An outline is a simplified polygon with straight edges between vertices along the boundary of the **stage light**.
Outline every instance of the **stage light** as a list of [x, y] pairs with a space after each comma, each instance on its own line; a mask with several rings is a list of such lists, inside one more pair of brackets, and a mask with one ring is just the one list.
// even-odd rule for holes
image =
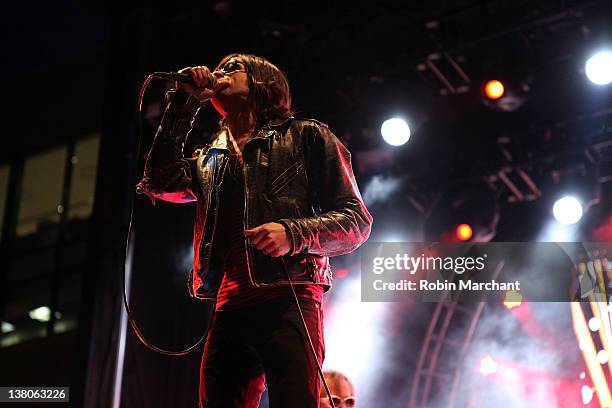
[[592, 400], [594, 394], [592, 388], [586, 385], [583, 385], [581, 389], [582, 399], [583, 404], [588, 405]]
[[592, 83], [599, 85], [606, 85], [612, 82], [612, 52], [604, 51], [594, 55], [588, 59], [585, 65], [585, 71], [588, 78]]
[[461, 241], [465, 241], [469, 240], [472, 236], [473, 231], [472, 230], [471, 226], [468, 224], [460, 224], [456, 229], [456, 234], [457, 238]]
[[350, 373], [357, 383], [371, 379], [372, 372], [376, 372], [385, 362], [379, 351], [388, 347], [389, 333], [385, 326], [389, 309], [380, 302], [361, 302], [361, 282], [358, 276], [349, 275], [342, 284], [338, 284], [334, 297], [330, 302], [326, 302], [325, 313], [326, 356], [323, 368], [332, 368], [343, 372]]
[[498, 74], [503, 77], [503, 81], [499, 79], [492, 79], [482, 84], [480, 95], [483, 104], [489, 108], [505, 112], [511, 112], [515, 111], [525, 104], [528, 99], [531, 88], [531, 80], [530, 75], [513, 72], [506, 72]]
[[424, 235], [425, 241], [453, 242], [462, 241], [458, 231], [463, 230], [464, 235], [469, 229], [457, 227], [461, 224], [467, 224], [471, 230], [471, 235], [468, 239], [472, 242], [489, 242], [495, 234], [500, 215], [499, 205], [495, 191], [485, 181], [479, 180], [456, 184], [442, 190], [440, 198], [430, 210], [424, 224]]
[[491, 356], [487, 356], [480, 359], [480, 373], [484, 376], [486, 377], [497, 372], [498, 370], [499, 365]]
[[484, 90], [485, 94], [489, 99], [494, 100], [498, 100], [503, 96], [505, 92], [504, 85], [498, 80], [489, 80], [485, 85]]
[[346, 278], [349, 274], [349, 269], [347, 268], [339, 268], [341, 269], [336, 269], [334, 273], [334, 277], [341, 279]]
[[389, 144], [393, 146], [400, 146], [404, 144], [409, 140], [411, 133], [410, 128], [404, 119], [398, 118], [392, 118], [383, 122], [381, 129], [381, 133], [384, 140]]
[[4, 333], [9, 333], [15, 330], [15, 329], [14, 325], [8, 322], [2, 321], [1, 326], [1, 333], [6, 334]]
[[577, 223], [581, 219], [583, 212], [582, 207], [579, 201], [575, 198], [571, 196], [566, 196], [556, 201], [553, 207], [553, 213], [556, 220], [561, 223], [568, 225]]
[[505, 307], [509, 310], [510, 310], [521, 305], [523, 296], [518, 292], [514, 290], [510, 290], [512, 291], [507, 291], [505, 294], [503, 303]]
[[588, 326], [590, 329], [590, 330], [595, 332], [596, 331], [601, 327], [601, 321], [600, 319], [596, 317], [591, 317], [588, 322]]
[[600, 364], [604, 364], [608, 362], [609, 358], [609, 355], [607, 351], [602, 349], [597, 354], [597, 359]]
[[586, 365], [589, 376], [593, 383], [601, 406], [612, 406], [612, 399], [604, 371], [596, 356], [596, 350], [592, 335], [589, 330], [582, 306], [579, 302], [569, 302], [570, 307], [574, 332], [583, 356], [584, 361]]

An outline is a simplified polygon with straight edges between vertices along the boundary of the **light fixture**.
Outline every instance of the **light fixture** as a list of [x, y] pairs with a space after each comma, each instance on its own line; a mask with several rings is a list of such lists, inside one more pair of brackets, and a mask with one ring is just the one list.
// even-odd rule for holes
[[470, 225], [465, 223], [457, 226], [456, 231], [456, 235], [458, 240], [462, 241], [466, 241], [470, 239], [471, 238], [473, 233], [472, 229]]
[[609, 355], [607, 351], [602, 349], [597, 354], [597, 359], [600, 364], [604, 364], [608, 362], [609, 358]]
[[612, 82], [612, 53], [607, 51], [603, 51], [595, 54], [588, 59], [585, 65], [585, 70], [587, 78], [596, 85], [606, 85]]
[[591, 317], [588, 322], [588, 326], [590, 330], [595, 332], [596, 331], [601, 327], [601, 323], [600, 319], [596, 317]]
[[505, 92], [505, 88], [502, 82], [498, 80], [489, 80], [484, 87], [484, 92], [486, 97], [492, 100], [496, 100], [502, 98]]
[[576, 198], [572, 196], [566, 196], [554, 202], [553, 211], [553, 215], [557, 221], [563, 224], [569, 225], [577, 223], [581, 218], [583, 214], [582, 206]]
[[592, 388], [587, 385], [583, 385], [581, 389], [581, 391], [582, 401], [584, 405], [588, 405], [592, 400], [594, 393]]
[[410, 127], [404, 119], [395, 117], [384, 121], [381, 127], [381, 134], [385, 142], [393, 146], [400, 146], [406, 143], [410, 139], [411, 133]]

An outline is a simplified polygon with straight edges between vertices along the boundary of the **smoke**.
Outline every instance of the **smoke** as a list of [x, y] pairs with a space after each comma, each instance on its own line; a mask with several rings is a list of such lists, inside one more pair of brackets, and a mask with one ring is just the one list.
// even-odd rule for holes
[[[572, 402], [566, 400], [567, 396], [559, 393], [560, 384], [565, 384], [570, 380], [578, 380], [580, 371], [580, 355], [576, 341], [573, 335], [568, 303], [531, 303], [518, 306], [524, 308], [529, 307], [530, 314], [521, 318], [515, 313], [501, 309], [484, 313], [479, 322], [470, 348], [462, 363], [462, 379], [457, 394], [456, 406], [493, 406], [501, 408], [526, 408], [548, 406], [573, 406]], [[499, 362], [498, 372], [488, 377], [479, 374], [479, 362], [485, 356], [490, 356]], [[575, 398], [576, 404], [580, 403], [580, 394], [577, 388], [575, 395], [571, 394], [572, 390], [566, 390]], [[440, 408], [446, 405], [439, 403]]]
[[385, 202], [390, 196], [390, 195], [397, 191], [401, 183], [401, 179], [396, 177], [387, 177], [380, 175], [376, 175], [371, 178], [371, 180], [365, 185], [363, 197], [365, 203], [369, 206], [376, 204], [378, 202]]
[[187, 246], [183, 246], [180, 250], [178, 249], [173, 255], [173, 264], [176, 266], [173, 270], [172, 279], [172, 283], [180, 287], [183, 287], [193, 266], [194, 256], [194, 252], [192, 244]]
[[374, 408], [405, 407], [409, 397], [410, 383], [415, 364], [415, 356], [419, 349], [424, 329], [428, 322], [422, 317], [430, 314], [417, 308], [430, 309], [430, 305], [418, 305], [411, 302], [361, 302], [361, 283], [359, 275], [359, 263], [348, 265], [351, 271], [348, 278], [335, 281], [333, 291], [326, 298], [324, 303], [326, 352], [324, 368], [340, 371], [349, 377], [354, 384], [358, 402], [356, 406]]
[[[500, 408], [533, 408], [545, 406], [574, 406], [572, 402], [580, 403], [580, 388], [573, 389], [583, 368], [577, 343], [573, 333], [568, 303], [526, 303], [511, 311], [496, 305], [486, 305], [467, 353], [461, 355], [458, 348], [446, 345], [438, 363], [438, 371], [452, 374], [454, 367], [460, 366], [461, 377], [455, 396], [455, 407], [494, 406]], [[360, 303], [359, 282], [355, 277], [337, 283], [334, 296], [326, 307], [325, 325], [326, 357], [324, 367], [344, 372], [354, 381], [359, 406], [374, 408], [391, 408], [407, 406], [410, 396], [412, 380], [423, 338], [423, 328], [430, 323], [425, 317], [432, 314], [423, 304], [387, 303]], [[432, 391], [433, 399], [427, 404], [428, 408], [447, 408], [452, 381], [448, 380]], [[500, 363], [498, 373], [485, 378], [479, 371], [480, 359], [488, 354]], [[455, 327], [448, 337], [451, 341], [462, 342], [466, 327]]]
[[554, 220], [550, 220], [545, 226], [536, 239], [536, 242], [574, 242], [579, 240], [578, 227], [577, 225], [568, 225], [560, 224]]
[[359, 277], [349, 277], [335, 288], [337, 292], [334, 297], [333, 302], [329, 302], [325, 309], [325, 331], [326, 357], [324, 363], [324, 368], [340, 371], [349, 377], [354, 383], [360, 400], [367, 399], [372, 389], [372, 373], [378, 371], [382, 362], [379, 355], [385, 346], [384, 337], [385, 303], [361, 302], [360, 281]]

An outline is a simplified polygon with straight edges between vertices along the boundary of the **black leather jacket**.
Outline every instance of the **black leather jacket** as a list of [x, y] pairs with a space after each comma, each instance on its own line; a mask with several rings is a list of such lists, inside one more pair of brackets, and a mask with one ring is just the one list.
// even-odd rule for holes
[[[246, 245], [249, 275], [252, 283], [258, 286], [288, 284], [285, 270], [289, 273], [294, 284], [322, 284], [326, 291], [331, 286], [332, 278], [328, 257], [352, 252], [368, 238], [373, 218], [364, 205], [354, 178], [349, 152], [326, 126], [316, 121], [288, 118], [267, 123], [246, 144], [243, 149], [245, 188], [245, 205], [244, 228], [249, 229], [268, 222], [280, 222], [287, 228], [292, 240], [292, 250], [282, 258], [273, 258], [258, 251], [250, 245]], [[211, 144], [196, 148], [191, 158], [183, 158], [183, 145], [200, 105], [198, 101], [183, 91], [169, 91], [166, 96], [167, 106], [147, 159], [143, 178], [137, 186], [137, 192], [172, 202], [197, 202], [194, 236], [194, 264], [188, 283], [190, 296], [204, 299], [215, 299], [224, 272], [210, 265], [214, 235], [217, 219], [220, 187], [229, 157], [228, 140], [225, 130], [219, 130]]]

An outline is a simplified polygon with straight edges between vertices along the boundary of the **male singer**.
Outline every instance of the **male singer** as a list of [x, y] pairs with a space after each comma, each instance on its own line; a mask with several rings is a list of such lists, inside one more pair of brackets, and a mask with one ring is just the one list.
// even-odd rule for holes
[[[203, 65], [180, 70], [192, 78], [193, 84], [180, 83], [166, 95], [167, 106], [146, 163], [144, 176], [136, 190], [151, 197], [178, 203], [197, 201], [194, 235], [194, 266], [189, 279], [190, 296], [216, 300], [215, 315], [205, 344], [200, 373], [200, 407], [258, 407], [261, 394], [267, 385], [271, 407], [313, 408], [319, 405], [319, 382], [316, 363], [300, 314], [300, 308], [319, 363], [324, 359], [322, 293], [330, 288], [332, 277], [328, 257], [350, 253], [369, 237], [372, 218], [362, 200], [354, 178], [349, 152], [327, 127], [317, 120], [292, 118], [290, 89], [285, 73], [264, 58], [246, 54], [232, 54], [223, 58], [213, 72]], [[220, 127], [210, 144], [196, 149], [192, 158], [183, 158], [182, 148], [200, 106], [209, 99], [221, 116]]]

